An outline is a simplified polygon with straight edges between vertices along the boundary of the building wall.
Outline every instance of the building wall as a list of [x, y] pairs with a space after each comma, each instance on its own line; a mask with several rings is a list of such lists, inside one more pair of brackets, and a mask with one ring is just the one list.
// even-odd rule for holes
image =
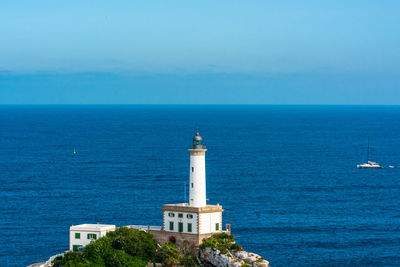
[[[190, 213], [171, 211], [164, 211], [163, 216], [164, 216], [163, 223], [164, 221], [163, 229], [168, 232], [179, 232], [178, 225], [179, 221], [183, 223], [183, 233], [195, 234], [199, 233], [198, 232], [197, 221], [198, 221], [197, 216], [199, 216], [195, 213]], [[192, 232], [190, 233], [188, 231], [188, 223], [192, 223]], [[171, 222], [175, 223], [174, 224], [174, 230], [171, 231], [169, 227]], [[194, 217], [190, 219], [186, 217], [188, 216], [186, 215], [190, 214]], [[173, 213], [175, 217], [170, 217], [168, 213]], [[183, 214], [183, 218], [179, 218], [178, 214]]]
[[[105, 236], [108, 231], [92, 231], [74, 230], [70, 230], [70, 244], [69, 248], [72, 252], [73, 248], [73, 245], [79, 245], [84, 247], [94, 240], [95, 239], [88, 239], [87, 236], [89, 234], [96, 234], [96, 240], [100, 238], [101, 237]], [[80, 239], [76, 239], [75, 237], [75, 233], [80, 233]]]
[[[200, 213], [199, 223], [200, 225], [200, 234], [217, 233], [222, 231], [222, 212], [215, 212], [211, 213]], [[219, 226], [218, 230], [216, 230], [216, 225], [218, 222]]]

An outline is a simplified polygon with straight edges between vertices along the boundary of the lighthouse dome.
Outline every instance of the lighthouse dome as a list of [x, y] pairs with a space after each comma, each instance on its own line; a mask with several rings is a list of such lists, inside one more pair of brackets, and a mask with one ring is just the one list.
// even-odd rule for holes
[[199, 134], [199, 132], [197, 132], [193, 139], [193, 141], [202, 141], [202, 138]]
[[203, 141], [202, 137], [198, 134], [200, 133], [198, 131], [195, 136], [193, 138], [193, 148], [196, 149], [202, 149], [203, 147], [202, 145]]

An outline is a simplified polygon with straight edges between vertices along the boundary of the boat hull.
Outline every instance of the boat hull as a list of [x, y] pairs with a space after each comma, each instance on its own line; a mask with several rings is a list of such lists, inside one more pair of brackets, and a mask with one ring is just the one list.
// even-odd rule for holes
[[362, 169], [381, 169], [382, 167], [378, 165], [379, 166], [373, 165], [368, 165], [360, 164], [362, 165], [357, 165], [357, 168]]

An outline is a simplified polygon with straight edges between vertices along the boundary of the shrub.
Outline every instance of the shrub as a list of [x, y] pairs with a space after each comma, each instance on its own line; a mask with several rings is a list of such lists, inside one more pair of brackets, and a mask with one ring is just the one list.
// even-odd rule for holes
[[264, 260], [264, 258], [263, 257], [259, 257], [259, 259], [258, 257], [256, 261], [259, 262], [263, 262]]
[[57, 266], [76, 267], [86, 267], [93, 266], [93, 264], [88, 260], [83, 257], [82, 253], [74, 252], [68, 252], [63, 255], [65, 256], [60, 259], [60, 257], [55, 258], [52, 263], [57, 264], [53, 266]]
[[144, 267], [147, 265], [147, 261], [143, 259], [136, 257], [134, 257], [122, 250], [114, 250], [111, 254], [107, 255], [108, 256], [104, 259], [105, 261], [105, 265], [108, 266], [127, 266]]
[[52, 266], [55, 267], [61, 267], [63, 264], [63, 256], [57, 256], [52, 262]]
[[225, 254], [229, 251], [227, 250], [239, 251], [243, 250], [241, 246], [235, 243], [234, 238], [234, 236], [226, 233], [217, 233], [219, 234], [215, 234], [208, 238], [204, 240], [200, 247], [202, 249], [209, 247], [218, 249], [221, 253]]
[[239, 244], [235, 243], [231, 245], [230, 249], [234, 251], [234, 252], [243, 251], [243, 249]]
[[196, 256], [197, 255], [191, 254], [186, 254], [188, 255], [183, 255], [181, 258], [180, 264], [183, 266], [188, 267], [196, 267], [200, 266], [197, 261]]
[[157, 252], [156, 257], [156, 261], [162, 263], [167, 266], [175, 266], [173, 265], [180, 262], [180, 257], [178, 249], [174, 243], [172, 243], [168, 242], [168, 243], [163, 244], [159, 250]]
[[107, 233], [107, 237], [112, 238], [112, 247], [115, 249], [120, 249], [133, 256], [148, 260], [148, 261], [153, 260], [155, 255], [157, 246], [157, 242], [152, 236], [152, 235], [146, 232], [135, 229], [131, 229], [124, 227], [119, 227], [116, 231]]

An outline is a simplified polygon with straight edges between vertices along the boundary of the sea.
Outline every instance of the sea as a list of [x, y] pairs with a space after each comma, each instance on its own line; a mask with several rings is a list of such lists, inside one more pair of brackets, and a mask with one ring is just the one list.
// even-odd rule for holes
[[[28, 105], [2, 105], [0, 112], [0, 266], [22, 266], [45, 261], [51, 256], [69, 249], [69, 226], [85, 223], [101, 223], [118, 225], [162, 225], [162, 204], [188, 201], [189, 151], [192, 139], [198, 129], [208, 150], [206, 154], [207, 203], [223, 205], [223, 224], [232, 224], [232, 231], [237, 241], [245, 250], [259, 254], [270, 262], [271, 266], [400, 266], [400, 106], [306, 106], [276, 105]], [[382, 165], [383, 169], [357, 169], [356, 165], [367, 160], [368, 135], [370, 139], [370, 159]]]

